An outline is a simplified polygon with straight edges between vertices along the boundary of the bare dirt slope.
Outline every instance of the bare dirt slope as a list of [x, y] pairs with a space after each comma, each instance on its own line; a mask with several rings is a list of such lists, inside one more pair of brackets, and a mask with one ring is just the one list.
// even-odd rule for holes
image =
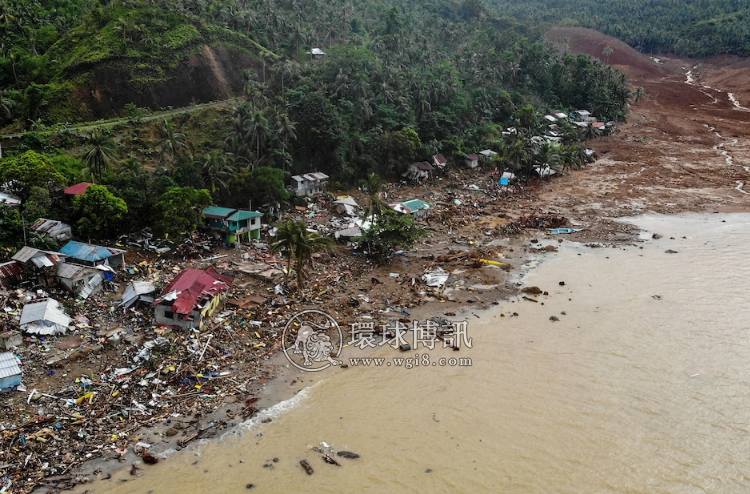
[[750, 117], [750, 93], [740, 82], [749, 80], [750, 64], [746, 59], [722, 57], [701, 61], [665, 56], [651, 56], [639, 53], [620, 41], [592, 30], [577, 28], [557, 28], [548, 33], [548, 40], [574, 53], [586, 53], [603, 60], [603, 47], [610, 46], [614, 49], [608, 61], [628, 74], [633, 89], [642, 85], [647, 96], [631, 106], [628, 120], [615, 135], [589, 142], [600, 158], [595, 164], [544, 186], [539, 197], [552, 206], [558, 206], [571, 218], [585, 222], [649, 211], [662, 212], [715, 209], [749, 209], [750, 202], [750, 141], [746, 132]]

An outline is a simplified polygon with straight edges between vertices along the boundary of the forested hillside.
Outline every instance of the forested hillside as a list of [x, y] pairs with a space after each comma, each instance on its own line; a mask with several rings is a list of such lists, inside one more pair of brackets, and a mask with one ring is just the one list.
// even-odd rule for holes
[[588, 0], [487, 0], [488, 4], [526, 24], [539, 26], [543, 29], [553, 25], [562, 24], [592, 28], [624, 41], [643, 53], [672, 53], [682, 56], [697, 57], [721, 54], [734, 54], [746, 56], [750, 53], [750, 2], [735, 0], [625, 0], [614, 1]]
[[[454, 163], [488, 145], [501, 151], [500, 161], [513, 169], [551, 161], [564, 168], [581, 162], [583, 132], [570, 125], [563, 126], [560, 146], [542, 145], [530, 138], [544, 127], [539, 118], [549, 110], [587, 110], [602, 121], [623, 120], [631, 93], [623, 73], [591, 57], [558, 53], [536, 35], [536, 26], [514, 20], [475, 0], [394, 1], [182, 0], [110, 0], [53, 3], [47, 0], [0, 0], [0, 35], [3, 54], [1, 117], [6, 133], [27, 130], [14, 155], [33, 149], [39, 154], [7, 157], [0, 165], [0, 180], [24, 182], [27, 176], [39, 177], [38, 169], [56, 169], [65, 179], [43, 180], [34, 189], [48, 189], [53, 196], [58, 186], [86, 180], [109, 185], [108, 191], [125, 204], [117, 229], [125, 231], [154, 223], [171, 203], [206, 199], [194, 190], [208, 189], [209, 200], [229, 206], [284, 204], [289, 199], [283, 185], [288, 174], [316, 170], [329, 174], [335, 183], [351, 185], [373, 173], [388, 179], [398, 177], [407, 164], [441, 152]], [[236, 103], [224, 108], [145, 123], [140, 120], [169, 101], [198, 102], [240, 96]], [[82, 132], [69, 129], [68, 122], [112, 116], [126, 118], [111, 127]], [[84, 211], [58, 211], [58, 217], [79, 222]], [[501, 130], [514, 125], [520, 134], [503, 140]], [[311, 57], [312, 48], [321, 49], [326, 55]], [[95, 238], [107, 229], [85, 232]], [[31, 200], [30, 187], [21, 199]]]

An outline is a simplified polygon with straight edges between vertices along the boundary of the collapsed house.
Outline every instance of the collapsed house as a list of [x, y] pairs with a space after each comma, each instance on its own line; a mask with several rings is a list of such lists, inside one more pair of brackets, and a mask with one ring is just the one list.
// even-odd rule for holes
[[65, 223], [55, 220], [40, 218], [29, 228], [44, 237], [47, 237], [59, 242], [64, 242], [70, 240], [72, 237], [72, 231], [71, 226]]
[[255, 211], [251, 211], [220, 207], [218, 206], [209, 206], [202, 211], [206, 221], [207, 228], [221, 236], [224, 241], [230, 244], [244, 240], [248, 242], [252, 239], [256, 239], [260, 238], [260, 234], [262, 213]]
[[356, 216], [358, 212], [360, 206], [355, 199], [349, 196], [339, 198], [332, 203], [336, 205], [336, 211], [340, 214], [345, 214], [349, 216]]
[[411, 199], [403, 202], [389, 205], [391, 208], [399, 213], [412, 215], [416, 219], [421, 219], [427, 217], [432, 206], [428, 203], [417, 199]]
[[12, 259], [20, 264], [23, 271], [22, 278], [33, 283], [46, 286], [50, 285], [58, 265], [65, 260], [65, 256], [59, 252], [45, 251], [31, 247], [25, 246], [12, 256]]
[[22, 267], [18, 262], [14, 261], [4, 263], [0, 264], [0, 286], [6, 288], [15, 286], [22, 281], [23, 277], [22, 276], [23, 272]]
[[125, 288], [120, 305], [122, 307], [129, 308], [135, 304], [141, 302], [150, 304], [154, 302], [154, 297], [150, 296], [157, 288], [152, 283], [145, 281], [133, 281]]
[[45, 336], [50, 335], [57, 335], [66, 333], [70, 324], [71, 319], [56, 300], [48, 298], [44, 299], [34, 300], [25, 304], [21, 316], [20, 325], [21, 329], [24, 333], [41, 335]]
[[69, 291], [83, 299], [87, 299], [92, 294], [99, 290], [104, 281], [112, 281], [114, 277], [114, 272], [108, 265], [99, 265], [95, 267], [86, 266], [64, 262], [59, 264], [56, 276], [58, 283], [64, 287]]
[[13, 353], [7, 352], [4, 353], [0, 353], [0, 392], [12, 390], [21, 385], [22, 374], [18, 360]]
[[411, 164], [407, 170], [401, 175], [408, 180], [413, 182], [420, 183], [425, 180], [431, 177], [431, 173], [435, 168], [427, 162], [416, 162]]
[[0, 348], [8, 350], [21, 345], [23, 341], [21, 334], [17, 331], [7, 331], [0, 333]]
[[155, 320], [157, 324], [168, 326], [174, 326], [186, 329], [193, 327], [202, 328], [206, 317], [210, 316], [219, 306], [226, 295], [233, 280], [231, 276], [220, 274], [213, 267], [209, 267], [204, 270], [194, 269], [186, 269], [174, 278], [154, 301], [155, 311]]
[[447, 161], [445, 157], [441, 154], [438, 154], [433, 156], [433, 165], [436, 169], [441, 170], [445, 170], [446, 167], [448, 162]]

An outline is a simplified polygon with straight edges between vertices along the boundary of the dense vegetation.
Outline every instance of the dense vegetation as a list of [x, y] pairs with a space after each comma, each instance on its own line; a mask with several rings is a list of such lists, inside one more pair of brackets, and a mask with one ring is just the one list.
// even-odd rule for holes
[[729, 0], [624, 0], [618, 1], [584, 0], [487, 0], [487, 2], [526, 24], [536, 24], [542, 29], [558, 23], [592, 28], [624, 41], [643, 53], [672, 53], [683, 56], [698, 57], [725, 54], [750, 55], [750, 5], [747, 1]]
[[[531, 138], [543, 128], [538, 116], [544, 111], [586, 109], [601, 120], [623, 120], [630, 94], [624, 74], [586, 56], [560, 55], [533, 37], [534, 29], [507, 18], [475, 0], [456, 4], [447, 0], [400, 2], [196, 0], [130, 0], [62, 2], [0, 0], [0, 21], [6, 71], [1, 76], [3, 123], [28, 129], [16, 154], [32, 149], [39, 152], [31, 158], [51, 165], [70, 183], [87, 180], [107, 185], [110, 194], [126, 204], [109, 204], [122, 218], [117, 227], [122, 232], [150, 225], [167, 234], [163, 206], [178, 203], [167, 195], [177, 187], [198, 206], [205, 202], [204, 188], [216, 203], [232, 207], [252, 206], [274, 211], [291, 201], [284, 185], [290, 172], [322, 171], [332, 176], [335, 184], [352, 185], [372, 172], [392, 180], [410, 163], [441, 152], [454, 163], [488, 145], [500, 151], [500, 165], [527, 172], [535, 165], [576, 166], [584, 162], [581, 140], [588, 137], [573, 127], [561, 127], [561, 145], [544, 144]], [[257, 63], [244, 68], [244, 92], [229, 110], [181, 115], [146, 123], [150, 110], [126, 104], [121, 110], [127, 118], [112, 126], [79, 132], [59, 124], [77, 116], [69, 95], [90, 83], [87, 78], [95, 67], [128, 67], [132, 83], [168, 82], [179, 62], [205, 45], [227, 44], [254, 56]], [[84, 215], [85, 205], [69, 205], [52, 197], [50, 214], [72, 221], [91, 236], [102, 236], [102, 223]], [[327, 55], [314, 61], [308, 53], [313, 46], [323, 48]], [[510, 124], [520, 132], [504, 139], [500, 132]], [[0, 171], [17, 158], [11, 157], [0, 163]], [[174, 79], [175, 92], [180, 90], [180, 78]]]

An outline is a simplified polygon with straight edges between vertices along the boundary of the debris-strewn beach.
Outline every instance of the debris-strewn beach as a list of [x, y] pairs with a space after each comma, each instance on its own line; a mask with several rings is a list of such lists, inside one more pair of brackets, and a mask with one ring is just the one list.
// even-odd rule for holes
[[[17, 331], [25, 305], [36, 299], [58, 299], [73, 329], [60, 335], [24, 335], [22, 343], [11, 350], [21, 363], [24, 389], [0, 397], [0, 470], [12, 492], [27, 492], [40, 487], [53, 492], [109, 475], [117, 467], [144, 473], [150, 463], [165, 461], [165, 454], [218, 434], [310, 384], [313, 378], [307, 372], [299, 382], [279, 355], [282, 329], [290, 316], [304, 309], [324, 309], [345, 329], [362, 320], [407, 322], [435, 316], [458, 320], [479, 313], [523, 288], [516, 283], [529, 255], [553, 257], [559, 243], [576, 241], [595, 249], [632, 242], [638, 229], [613, 219], [641, 213], [748, 209], [750, 202], [743, 186], [750, 181], [745, 164], [750, 157], [744, 132], [750, 113], [737, 109], [732, 100], [709, 97], [704, 86], [685, 80], [685, 69], [694, 62], [663, 57], [657, 62], [631, 51], [621, 68], [630, 73], [634, 84], [646, 87], [648, 99], [631, 109], [630, 120], [614, 135], [589, 142], [599, 159], [582, 170], [508, 189], [499, 186], [489, 170], [453, 170], [415, 186], [391, 185], [382, 193], [388, 204], [416, 198], [433, 205], [428, 218], [420, 221], [430, 234], [412, 249], [394, 256], [388, 265], [376, 266], [341, 243], [330, 253], [316, 254], [305, 288], [300, 292], [283, 289], [285, 262], [270, 252], [266, 237], [238, 248], [225, 248], [200, 237], [170, 246], [170, 253], [145, 248], [138, 234], [107, 247], [125, 250], [123, 262], [100, 291], [79, 302], [54, 285], [40, 292], [15, 289], [2, 292], [2, 328]], [[233, 278], [218, 309], [201, 329], [176, 330], [154, 324], [152, 299], [185, 269], [210, 269]], [[337, 194], [319, 194], [307, 207], [291, 214], [322, 233], [337, 231], [347, 223], [334, 204]], [[129, 286], [145, 282], [153, 284], [154, 292], [127, 308], [119, 305]], [[693, 75], [708, 85], [725, 77], [730, 68], [705, 62]], [[447, 273], [443, 282], [429, 287], [423, 276]], [[347, 191], [361, 206], [368, 203], [364, 193]], [[583, 30], [576, 36], [599, 36]], [[553, 235], [551, 228], [571, 229]], [[544, 294], [524, 293], [531, 300]], [[732, 96], [745, 104], [742, 92]]]

